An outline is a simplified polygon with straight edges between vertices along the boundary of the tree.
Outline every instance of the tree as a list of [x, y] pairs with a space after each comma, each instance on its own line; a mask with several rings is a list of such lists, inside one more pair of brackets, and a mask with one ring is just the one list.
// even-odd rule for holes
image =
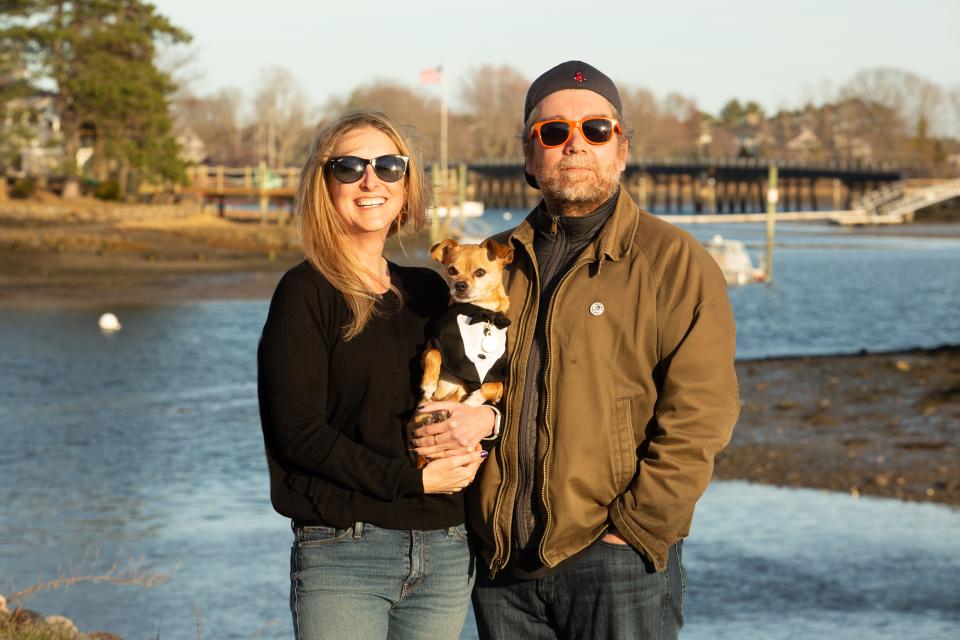
[[621, 93], [623, 108], [623, 115], [627, 125], [633, 129], [633, 137], [631, 141], [630, 152], [635, 156], [647, 156], [656, 153], [654, 139], [661, 120], [660, 109], [656, 98], [652, 92], [645, 88], [640, 87], [636, 88], [625, 85], [620, 85], [624, 87]]
[[636, 156], [690, 155], [695, 152], [701, 131], [701, 114], [694, 101], [678, 93], [670, 93], [659, 101], [646, 89], [632, 89], [628, 87], [624, 93], [624, 115], [628, 124], [634, 128], [634, 136], [631, 145], [631, 153]]
[[[905, 121], [895, 109], [875, 101], [856, 97], [850, 97], [829, 105], [824, 105], [820, 109], [826, 122], [825, 129], [829, 131], [834, 142], [835, 155], [848, 159], [862, 159], [868, 157], [872, 160], [892, 161], [897, 162], [904, 161], [907, 136], [907, 127]], [[868, 153], [855, 151], [857, 146], [862, 146]]]
[[[408, 129], [412, 143], [420, 149], [420, 154], [424, 162], [430, 162], [439, 158], [440, 127], [439, 123], [440, 109], [438, 100], [427, 97], [401, 84], [391, 81], [380, 80], [354, 89], [346, 100], [333, 99], [328, 102], [324, 110], [325, 118], [333, 117], [346, 110], [364, 108], [380, 110], [390, 115], [402, 126]], [[451, 152], [462, 144], [461, 139], [452, 137], [448, 142]], [[450, 126], [449, 131], [454, 134], [463, 127]], [[457, 153], [450, 153], [451, 157], [458, 157]], [[456, 148], [453, 140], [457, 140]], [[455, 116], [451, 121], [456, 122]]]
[[960, 139], [960, 86], [958, 86], [949, 91], [949, 104], [952, 110], [952, 127], [948, 130], [951, 132], [950, 136], [956, 139]]
[[29, 143], [32, 133], [29, 127], [24, 125], [24, 120], [27, 115], [17, 100], [30, 91], [20, 71], [22, 67], [15, 51], [0, 48], [0, 201], [6, 200], [8, 195], [6, 176], [7, 169], [16, 162], [21, 147]]
[[743, 108], [743, 116], [746, 123], [755, 126], [763, 122], [765, 116], [764, 109], [757, 102], [750, 100]]
[[237, 166], [249, 164], [254, 164], [258, 160], [245, 143], [245, 126], [241, 115], [243, 99], [242, 93], [237, 89], [223, 89], [210, 96], [198, 96], [187, 93], [183, 93], [177, 97], [173, 106], [178, 129], [182, 131], [191, 130], [203, 141], [209, 159], [216, 164]]
[[522, 126], [521, 116], [529, 80], [517, 70], [509, 66], [498, 66], [486, 65], [468, 71], [461, 84], [460, 97], [466, 108], [465, 117], [472, 144], [472, 157], [483, 159], [520, 158], [521, 148], [517, 138]]
[[745, 118], [745, 111], [743, 107], [737, 99], [731, 99], [722, 108], [719, 115], [720, 120], [725, 126], [734, 127], [741, 125]]
[[295, 159], [299, 162], [310, 143], [311, 125], [316, 119], [304, 93], [290, 72], [280, 67], [271, 67], [263, 70], [260, 83], [253, 100], [258, 159], [273, 167], [285, 167]]
[[893, 111], [912, 128], [924, 118], [931, 130], [938, 131], [945, 129], [948, 118], [945, 94], [939, 86], [911, 72], [894, 68], [875, 68], [863, 70], [854, 75], [840, 90], [840, 99], [848, 99], [852, 98], [875, 103]]
[[172, 135], [172, 123], [169, 113], [169, 95], [174, 89], [171, 80], [154, 66], [149, 43], [138, 38], [144, 21], [128, 14], [118, 19], [114, 28], [94, 31], [75, 44], [78, 57], [74, 73], [67, 83], [74, 98], [81, 107], [84, 119], [94, 133], [94, 162], [97, 179], [103, 180], [115, 173], [122, 195], [128, 192], [130, 171], [137, 171], [141, 177], [157, 180], [178, 180], [182, 169], [177, 158], [178, 149]]
[[63, 170], [66, 177], [64, 197], [78, 194], [78, 171], [76, 160], [83, 128], [95, 132], [99, 165], [115, 168], [121, 182], [125, 182], [131, 170], [138, 170], [143, 176], [171, 178], [177, 174], [176, 144], [171, 135], [168, 97], [174, 89], [169, 77], [156, 68], [156, 43], [160, 41], [187, 42], [191, 37], [157, 13], [153, 5], [137, 0], [9, 0], [3, 3], [3, 18], [0, 24], [0, 40], [4, 49], [16, 51], [28, 68], [35, 69], [34, 84], [52, 83], [55, 87], [55, 108], [60, 118], [63, 141]]

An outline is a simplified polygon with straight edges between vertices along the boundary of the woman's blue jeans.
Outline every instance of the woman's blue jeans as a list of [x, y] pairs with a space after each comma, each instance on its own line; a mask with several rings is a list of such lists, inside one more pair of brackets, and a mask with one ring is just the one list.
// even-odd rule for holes
[[475, 576], [474, 560], [463, 525], [447, 529], [426, 531], [383, 529], [361, 522], [349, 528], [296, 527], [291, 557], [291, 606], [295, 635], [298, 640], [339, 639], [374, 640], [456, 640], [461, 634]]

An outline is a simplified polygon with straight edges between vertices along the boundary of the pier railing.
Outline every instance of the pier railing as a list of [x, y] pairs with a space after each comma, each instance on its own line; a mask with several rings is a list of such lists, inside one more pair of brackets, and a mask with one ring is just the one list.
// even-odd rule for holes
[[188, 178], [193, 189], [208, 195], [258, 196], [263, 194], [274, 195], [293, 195], [297, 187], [300, 169], [296, 167], [270, 168], [263, 165], [256, 167], [251, 166], [237, 167], [199, 165], [188, 169]]

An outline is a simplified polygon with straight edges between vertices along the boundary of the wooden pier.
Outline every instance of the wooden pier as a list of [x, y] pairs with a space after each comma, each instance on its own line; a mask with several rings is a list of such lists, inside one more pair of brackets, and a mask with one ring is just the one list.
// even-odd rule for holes
[[261, 214], [268, 212], [271, 203], [282, 203], [291, 209], [296, 193], [299, 181], [299, 168], [270, 169], [262, 164], [258, 167], [232, 167], [200, 165], [187, 170], [191, 185], [184, 190], [193, 194], [199, 202], [216, 201], [221, 216], [225, 216], [227, 199], [258, 201]]

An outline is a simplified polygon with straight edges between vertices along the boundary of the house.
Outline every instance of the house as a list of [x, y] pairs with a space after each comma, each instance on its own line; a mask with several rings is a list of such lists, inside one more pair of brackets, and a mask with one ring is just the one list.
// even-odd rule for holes
[[873, 156], [872, 146], [861, 137], [841, 133], [837, 133], [833, 137], [834, 154], [842, 159], [866, 162], [871, 160]]
[[196, 133], [193, 129], [186, 127], [176, 136], [176, 140], [180, 147], [179, 159], [189, 165], [196, 165], [200, 164], [206, 160], [208, 156], [205, 143]]
[[804, 159], [813, 157], [819, 152], [822, 147], [821, 140], [810, 127], [804, 125], [798, 134], [789, 139], [786, 143], [787, 152], [791, 157]]
[[763, 156], [773, 142], [765, 127], [761, 125], [751, 125], [750, 124], [735, 127], [729, 130], [736, 142], [736, 146], [738, 150], [738, 155], [742, 157], [758, 157]]
[[30, 96], [12, 98], [3, 105], [0, 114], [0, 137], [6, 158], [17, 158], [13, 165], [6, 168], [17, 174], [27, 176], [45, 176], [57, 170], [62, 156], [60, 119], [55, 110], [54, 94], [46, 92]]

